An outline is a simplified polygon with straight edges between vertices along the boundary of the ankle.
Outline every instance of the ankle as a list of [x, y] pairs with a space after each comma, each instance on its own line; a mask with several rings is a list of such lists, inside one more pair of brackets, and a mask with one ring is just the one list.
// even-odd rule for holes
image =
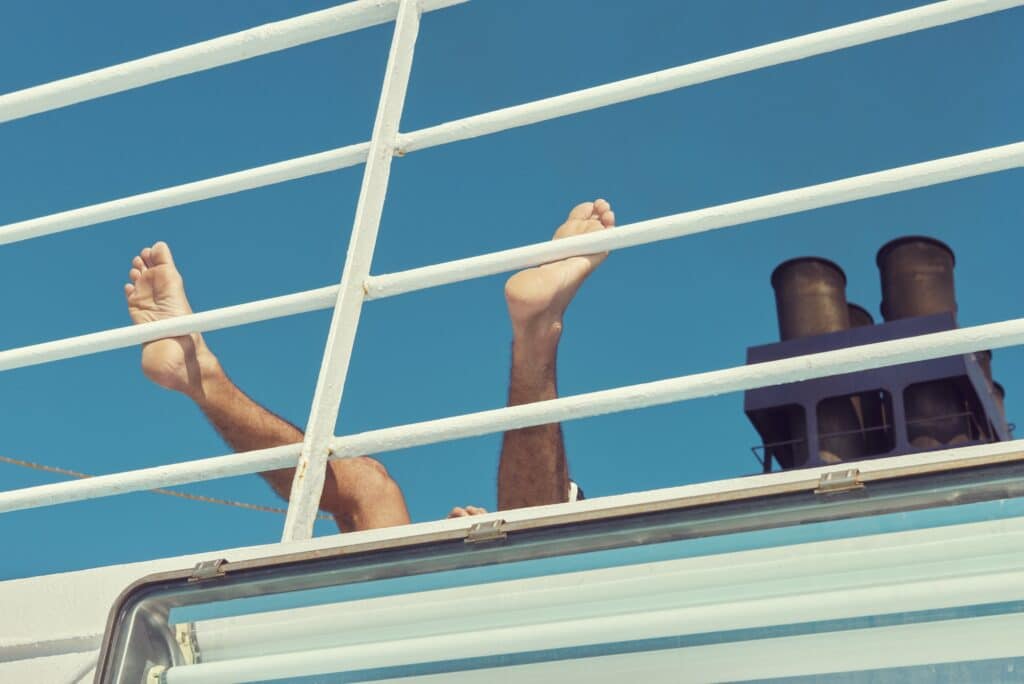
[[512, 321], [513, 334], [513, 346], [535, 353], [541, 352], [553, 354], [556, 350], [563, 330], [563, 323], [560, 316], [540, 315], [534, 317]]
[[514, 330], [512, 348], [512, 373], [523, 380], [533, 377], [546, 377], [552, 373], [556, 362], [557, 351], [562, 329], [561, 321], [529, 328], [518, 328]]

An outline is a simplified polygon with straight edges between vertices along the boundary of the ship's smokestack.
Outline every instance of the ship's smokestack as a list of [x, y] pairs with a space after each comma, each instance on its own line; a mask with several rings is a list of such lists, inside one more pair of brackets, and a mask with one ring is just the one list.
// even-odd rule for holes
[[841, 268], [831, 261], [815, 257], [801, 257], [781, 263], [771, 274], [771, 283], [775, 291], [780, 338], [784, 341], [795, 338], [811, 336], [848, 329], [850, 325], [848, 309], [845, 295], [846, 277]]
[[[956, 260], [952, 249], [937, 239], [920, 236], [909, 236], [890, 241], [879, 250], [876, 261], [880, 271], [883, 297], [881, 309], [885, 321], [944, 313], [957, 314], [953, 272]], [[909, 441], [918, 448], [932, 448], [969, 441], [970, 431], [965, 406], [965, 401], [953, 381], [939, 380], [912, 385], [905, 390], [905, 405]]]
[[[1012, 439], [1012, 426], [1005, 421], [1004, 388], [992, 379], [992, 351], [984, 350], [968, 353], [749, 390], [744, 394], [744, 411], [761, 437], [763, 471], [771, 472], [773, 462], [784, 469], [819, 466], [823, 464], [909, 453], [920, 450]], [[783, 262], [771, 274], [781, 341], [747, 348], [748, 365], [957, 329], [957, 306], [954, 280], [955, 254], [947, 245], [931, 237], [910, 236], [893, 240], [879, 250], [876, 258], [883, 292], [882, 319], [877, 324], [867, 309], [846, 301], [846, 276], [836, 263], [817, 257], [803, 257]]]
[[953, 251], [944, 243], [932, 238], [921, 236], [907, 236], [889, 242], [879, 250], [876, 260], [880, 271], [883, 298], [881, 312], [886, 321], [950, 312], [955, 315], [957, 311], [953, 273], [955, 258]]
[[[845, 296], [846, 277], [841, 268], [832, 261], [816, 257], [801, 257], [781, 263], [771, 274], [771, 283], [775, 292], [780, 337], [783, 341], [841, 331], [850, 328], [849, 308]], [[821, 460], [827, 463], [839, 462], [863, 457], [866, 452], [857, 405], [847, 396], [823, 401], [816, 407]], [[801, 416], [790, 416], [789, 421], [789, 434], [795, 439], [806, 435], [806, 426]]]
[[860, 305], [852, 303], [848, 303], [848, 313], [850, 328], [854, 328], [874, 325], [874, 320], [869, 311]]
[[[867, 453], [872, 454], [884, 453], [890, 449], [889, 426], [882, 398], [879, 392], [865, 392], [852, 397], [853, 405], [861, 423]], [[874, 319], [867, 309], [855, 303], [848, 303], [850, 328], [864, 327], [874, 325]]]

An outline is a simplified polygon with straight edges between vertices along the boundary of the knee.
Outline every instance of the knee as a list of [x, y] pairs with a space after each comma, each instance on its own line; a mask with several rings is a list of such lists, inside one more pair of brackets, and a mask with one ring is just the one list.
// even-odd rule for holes
[[400, 489], [387, 470], [379, 461], [367, 456], [331, 460], [332, 483], [337, 502], [342, 509], [370, 505], [379, 505], [394, 497], [401, 497]]

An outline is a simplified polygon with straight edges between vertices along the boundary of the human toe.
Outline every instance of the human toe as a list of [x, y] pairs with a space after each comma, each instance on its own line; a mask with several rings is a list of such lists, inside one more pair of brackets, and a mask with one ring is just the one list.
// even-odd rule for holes
[[574, 219], [579, 220], [590, 218], [593, 214], [594, 210], [594, 202], [587, 201], [577, 205], [570, 211], [568, 217], [569, 221]]

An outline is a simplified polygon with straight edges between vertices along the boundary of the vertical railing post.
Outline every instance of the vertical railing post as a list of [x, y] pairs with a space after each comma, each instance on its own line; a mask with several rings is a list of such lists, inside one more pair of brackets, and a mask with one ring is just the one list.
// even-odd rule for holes
[[282, 538], [283, 542], [310, 538], [322, 493], [327, 462], [364, 297], [364, 282], [369, 275], [406, 93], [420, 18], [419, 0], [401, 0], [399, 8], [347, 254], [301, 453], [297, 464]]

